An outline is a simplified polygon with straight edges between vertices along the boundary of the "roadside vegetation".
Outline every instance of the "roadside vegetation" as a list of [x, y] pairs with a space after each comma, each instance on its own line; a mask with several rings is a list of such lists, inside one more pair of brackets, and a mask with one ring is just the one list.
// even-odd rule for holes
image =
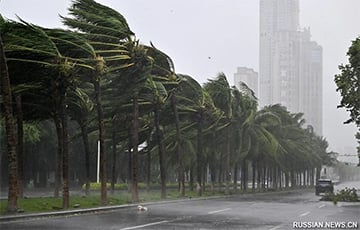
[[335, 203], [333, 204], [337, 204], [337, 202], [360, 202], [359, 196], [358, 196], [356, 188], [344, 188], [338, 192], [334, 194], [335, 193], [327, 193], [320, 199], [323, 201], [331, 201]]
[[[166, 199], [162, 199], [159, 192], [161, 185], [159, 184], [153, 184], [149, 190], [147, 189], [145, 184], [139, 182], [139, 199], [138, 203], [141, 204], [147, 202], [153, 202], [162, 200], [170, 200], [200, 198], [221, 196], [225, 196], [225, 184], [220, 185], [216, 185], [216, 190], [210, 191], [211, 185], [206, 183], [206, 188], [200, 197], [196, 191], [188, 191], [185, 197], [180, 195], [177, 188], [178, 184], [167, 184], [167, 192]], [[43, 195], [38, 197], [24, 197], [18, 200], [18, 214], [25, 214], [45, 212], [54, 212], [62, 210], [62, 198], [48, 197]], [[79, 191], [69, 196], [69, 210], [76, 210], [90, 208], [95, 208], [103, 206], [101, 203], [100, 193], [101, 185], [98, 183], [91, 183], [90, 189], [92, 194], [90, 195], [79, 195]], [[132, 201], [131, 194], [128, 190], [127, 184], [116, 184], [114, 192], [108, 195], [108, 206], [112, 206], [130, 204], [134, 204]], [[235, 190], [231, 190], [231, 195], [235, 195], [268, 192], [275, 192], [275, 190], [270, 188], [268, 189], [257, 189], [245, 191], [239, 189]], [[0, 216], [7, 214], [6, 208], [7, 206], [7, 200], [0, 200]], [[291, 188], [285, 189], [285, 188], [281, 191], [291, 191]], [[108, 189], [110, 189], [110, 184], [107, 185]]]

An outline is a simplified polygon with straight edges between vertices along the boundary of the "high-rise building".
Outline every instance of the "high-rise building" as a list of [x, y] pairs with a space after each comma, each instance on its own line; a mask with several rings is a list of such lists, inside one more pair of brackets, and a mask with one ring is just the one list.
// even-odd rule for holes
[[300, 29], [299, 20], [299, 0], [260, 0], [260, 69], [259, 73], [260, 85], [259, 98], [260, 106], [275, 104], [279, 103], [285, 106], [290, 112], [294, 113], [303, 112], [307, 124], [312, 125], [317, 134], [322, 135], [322, 48], [315, 42], [311, 40], [310, 29]]
[[234, 75], [234, 83], [236, 87], [240, 88], [240, 84], [238, 83], [242, 82], [246, 84], [254, 93], [257, 98], [258, 96], [258, 89], [259, 85], [258, 81], [258, 73], [252, 69], [251, 68], [243, 67], [239, 67], [238, 66], [237, 71]]

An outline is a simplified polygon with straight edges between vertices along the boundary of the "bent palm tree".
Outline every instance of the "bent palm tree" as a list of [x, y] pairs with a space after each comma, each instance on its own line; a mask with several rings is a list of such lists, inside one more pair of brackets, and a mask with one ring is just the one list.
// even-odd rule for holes
[[53, 116], [58, 123], [59, 150], [61, 150], [63, 164], [63, 208], [68, 208], [69, 204], [68, 151], [67, 117], [65, 100], [67, 91], [75, 82], [75, 72], [82, 67], [91, 68], [82, 61], [91, 53], [91, 47], [82, 39], [75, 34], [71, 32], [58, 29], [45, 29], [38, 26], [27, 23], [21, 20], [21, 22], [8, 22], [3, 25], [7, 40], [6, 46], [9, 57], [9, 61], [20, 64], [25, 63], [30, 63], [35, 68], [41, 68], [41, 75], [37, 77], [38, 83], [41, 87], [43, 96], [47, 97], [44, 101], [48, 101], [52, 99]]
[[223, 112], [223, 118], [222, 125], [225, 138], [225, 159], [226, 157], [225, 164], [225, 182], [226, 184], [225, 193], [229, 195], [229, 187], [231, 172], [231, 145], [233, 121], [233, 114], [232, 107], [233, 101], [231, 88], [227, 80], [225, 75], [221, 72], [214, 80], [210, 80], [204, 85], [204, 89], [209, 93], [215, 105], [219, 110]]
[[91, 81], [93, 82], [96, 98], [96, 104], [98, 116], [99, 139], [100, 145], [100, 154], [101, 188], [101, 201], [104, 206], [107, 202], [106, 179], [106, 165], [104, 147], [104, 117], [101, 96], [101, 78], [106, 77], [107, 73], [112, 71], [115, 72], [124, 67], [121, 61], [128, 58], [128, 57], [122, 43], [129, 40], [133, 34], [130, 30], [124, 17], [116, 11], [108, 7], [102, 5], [92, 0], [75, 0], [69, 10], [70, 14], [74, 18], [69, 18], [63, 17], [64, 24], [80, 31], [83, 35], [95, 49], [95, 54], [93, 58], [95, 66]]
[[1, 94], [3, 99], [5, 114], [6, 133], [7, 145], [9, 167], [9, 179], [8, 196], [7, 213], [15, 213], [17, 210], [17, 171], [18, 173], [17, 164], [16, 146], [15, 133], [15, 128], [13, 123], [11, 91], [10, 85], [10, 81], [3, 44], [1, 31], [0, 34], [0, 65], [1, 81], [2, 85], [1, 89]]

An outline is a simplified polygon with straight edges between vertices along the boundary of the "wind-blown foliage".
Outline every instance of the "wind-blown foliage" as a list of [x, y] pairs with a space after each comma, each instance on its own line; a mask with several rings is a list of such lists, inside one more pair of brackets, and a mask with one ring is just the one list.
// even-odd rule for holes
[[[189, 182], [189, 189], [193, 190], [195, 181], [199, 196], [206, 190], [209, 176], [213, 192], [217, 185], [227, 193], [231, 193], [231, 181], [235, 190], [240, 187], [246, 191], [252, 178], [252, 189], [280, 188], [312, 185], [323, 165], [332, 163], [334, 156], [327, 151], [328, 144], [325, 138], [316, 135], [310, 127], [304, 128], [303, 114], [292, 114], [282, 105], [270, 105], [260, 109], [253, 91], [243, 83], [233, 87], [222, 72], [202, 85], [191, 76], [177, 73], [170, 57], [152, 44], [144, 46], [130, 29], [125, 18], [119, 12], [91, 0], [74, 0], [69, 10], [70, 17], [62, 17], [64, 24], [73, 30], [43, 28], [24, 21], [1, 21], [1, 28], [13, 96], [21, 96], [25, 121], [35, 121], [43, 123], [53, 120], [57, 131], [58, 152], [57, 156], [63, 167], [63, 209], [68, 207], [69, 172], [74, 177], [79, 177], [80, 183], [89, 184], [95, 177], [90, 168], [96, 165], [94, 142], [100, 141], [101, 181], [101, 204], [107, 205], [107, 175], [111, 163], [111, 181], [114, 189], [117, 180], [127, 182], [132, 193], [132, 201], [138, 202], [138, 182], [157, 183], [161, 184], [161, 197], [166, 198], [166, 184], [178, 182], [180, 197], [185, 195], [185, 182]], [[69, 157], [81, 159], [76, 165], [67, 166]], [[50, 166], [45, 175], [61, 171], [58, 167]], [[54, 154], [50, 150], [48, 154], [42, 154], [44, 162]], [[51, 138], [51, 131], [40, 134]], [[34, 146], [46, 144], [35, 142]], [[74, 143], [83, 143], [79, 147]], [[77, 140], [81, 135], [82, 141]]]

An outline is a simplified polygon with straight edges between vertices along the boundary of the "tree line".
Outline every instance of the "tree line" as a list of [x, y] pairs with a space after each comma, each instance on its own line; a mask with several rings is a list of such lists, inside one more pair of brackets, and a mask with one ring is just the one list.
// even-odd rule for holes
[[[208, 180], [212, 191], [218, 185], [223, 185], [226, 195], [239, 188], [247, 191], [249, 183], [254, 188], [279, 188], [312, 185], [319, 176], [322, 165], [331, 163], [335, 154], [327, 151], [328, 143], [323, 137], [317, 135], [310, 126], [306, 126], [302, 113], [290, 113], [282, 104], [270, 105], [260, 109], [253, 92], [243, 83], [232, 87], [222, 72], [202, 85], [189, 75], [177, 73], [170, 57], [152, 44], [142, 44], [129, 27], [126, 20], [119, 12], [91, 0], [74, 0], [69, 10], [69, 17], [60, 17], [67, 29], [44, 28], [22, 20], [15, 21], [0, 18], [2, 97], [2, 109], [5, 137], [8, 183], [8, 212], [17, 212], [17, 198], [22, 196], [24, 184], [24, 168], [31, 161], [24, 161], [24, 154], [36, 145], [41, 151], [33, 151], [35, 164], [52, 158], [51, 170], [55, 171], [54, 196], [58, 196], [62, 188], [63, 209], [69, 208], [70, 170], [74, 171], [81, 159], [86, 190], [88, 195], [94, 167], [94, 140], [99, 142], [100, 164], [101, 198], [102, 206], [107, 204], [107, 182], [111, 182], [113, 188], [122, 167], [127, 169], [124, 174], [131, 191], [133, 203], [138, 201], [138, 183], [142, 182], [149, 183], [159, 181], [162, 198], [166, 198], [167, 182], [177, 182], [180, 196], [185, 196], [187, 184], [201, 195]], [[74, 163], [68, 159], [80, 159]], [[123, 162], [118, 165], [120, 155]]]

